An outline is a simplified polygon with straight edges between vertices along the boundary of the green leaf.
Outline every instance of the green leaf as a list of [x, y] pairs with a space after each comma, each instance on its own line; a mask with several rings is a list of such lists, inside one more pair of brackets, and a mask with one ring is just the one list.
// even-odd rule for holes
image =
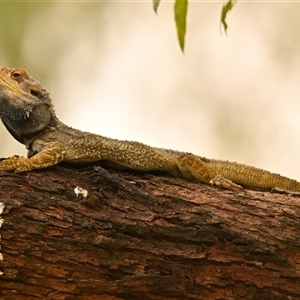
[[176, 0], [175, 3], [174, 8], [175, 20], [177, 31], [178, 40], [182, 51], [184, 51], [185, 36], [186, 30], [186, 19], [188, 4], [188, 0]]
[[225, 33], [227, 34], [227, 30], [228, 26], [226, 22], [227, 13], [231, 10], [236, 2], [236, 0], [228, 0], [228, 2], [222, 7], [221, 16], [221, 22], [224, 28]]
[[153, 8], [155, 12], [156, 14], [157, 12], [157, 10], [160, 3], [160, 0], [153, 0]]

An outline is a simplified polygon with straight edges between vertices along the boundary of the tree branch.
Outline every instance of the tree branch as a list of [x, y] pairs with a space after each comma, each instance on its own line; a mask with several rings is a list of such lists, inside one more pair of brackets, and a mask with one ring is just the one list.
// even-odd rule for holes
[[159, 175], [108, 170], [98, 167], [89, 167], [76, 169], [60, 165], [49, 169], [19, 174], [0, 172], [0, 202], [4, 203], [1, 248], [3, 259], [0, 269], [3, 273], [0, 277], [0, 299], [115, 299], [299, 299], [300, 293], [300, 199], [284, 195], [245, 190], [245, 192], [225, 191], [205, 185]]

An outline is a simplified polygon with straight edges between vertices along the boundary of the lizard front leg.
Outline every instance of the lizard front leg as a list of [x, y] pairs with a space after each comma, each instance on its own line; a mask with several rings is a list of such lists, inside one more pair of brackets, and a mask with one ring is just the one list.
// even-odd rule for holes
[[0, 170], [5, 171], [9, 171], [14, 170], [15, 173], [18, 173], [38, 169], [46, 168], [57, 164], [63, 160], [66, 154], [66, 150], [60, 143], [54, 142], [55, 143], [50, 143], [40, 152], [29, 158], [22, 156], [19, 157], [17, 156], [10, 157], [0, 162]]

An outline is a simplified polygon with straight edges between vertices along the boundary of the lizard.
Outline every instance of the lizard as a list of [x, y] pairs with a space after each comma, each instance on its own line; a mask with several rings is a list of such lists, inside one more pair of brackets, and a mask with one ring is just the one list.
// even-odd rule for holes
[[130, 169], [140, 171], [163, 171], [173, 176], [196, 181], [227, 189], [239, 189], [248, 188], [256, 190], [265, 190], [280, 189], [293, 192], [300, 192], [300, 182], [262, 169], [238, 163], [221, 160], [210, 159], [185, 152], [152, 147], [135, 141], [125, 141], [110, 138], [78, 130], [68, 126], [61, 122], [56, 115], [50, 94], [42, 84], [30, 76], [28, 72], [21, 68], [0, 67], [0, 117], [7, 130], [15, 139], [27, 147], [27, 157], [21, 156], [13, 156], [0, 161], [0, 171], [12, 171], [18, 173], [51, 167], [61, 162], [75, 164], [96, 163], [104, 160], [112, 168]]

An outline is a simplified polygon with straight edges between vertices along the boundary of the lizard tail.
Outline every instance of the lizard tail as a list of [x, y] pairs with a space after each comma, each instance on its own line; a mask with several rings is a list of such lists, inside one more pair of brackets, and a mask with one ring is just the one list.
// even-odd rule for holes
[[248, 187], [254, 189], [266, 190], [270, 190], [276, 188], [282, 189], [287, 191], [300, 192], [300, 182], [297, 181], [278, 174], [274, 173], [254, 167], [232, 162], [224, 161], [213, 160], [209, 160], [209, 165], [211, 165], [218, 175], [220, 174], [231, 181], [244, 187]]

